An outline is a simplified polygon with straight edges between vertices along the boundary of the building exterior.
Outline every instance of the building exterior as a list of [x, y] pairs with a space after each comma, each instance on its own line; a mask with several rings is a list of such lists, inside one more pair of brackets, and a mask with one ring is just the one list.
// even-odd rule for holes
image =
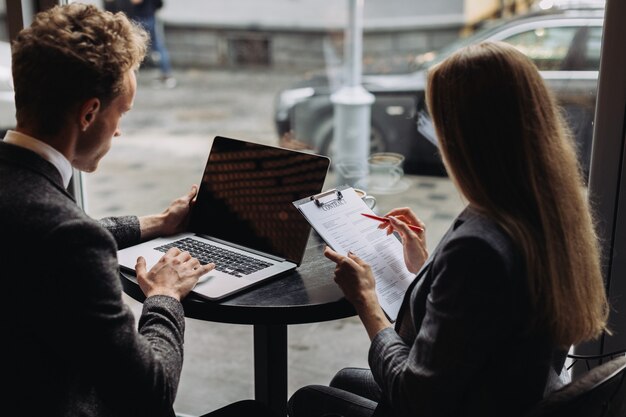
[[[201, 68], [247, 66], [306, 69], [319, 68], [330, 65], [341, 56], [343, 32], [348, 20], [349, 0], [165, 0], [165, 5], [159, 13], [173, 65], [180, 68], [195, 67]], [[404, 71], [406, 64], [414, 56], [443, 46], [488, 18], [518, 12], [529, 7], [534, 0], [388, 0], [364, 0], [364, 52], [365, 68], [380, 72]], [[5, 3], [0, 1], [0, 39], [7, 40], [8, 36], [5, 26]], [[104, 0], [79, 0], [101, 6]]]
[[[163, 22], [167, 43], [174, 65], [181, 67], [265, 66], [275, 68], [319, 68], [330, 64], [341, 55], [343, 32], [348, 20], [349, 0], [211, 0], [166, 0], [160, 15]], [[463, 31], [475, 26], [485, 19], [526, 9], [533, 0], [440, 0], [436, 2], [428, 0], [365, 0], [364, 5], [364, 61], [374, 66], [376, 71], [403, 71], [402, 67], [415, 55], [441, 47], [458, 37]]]

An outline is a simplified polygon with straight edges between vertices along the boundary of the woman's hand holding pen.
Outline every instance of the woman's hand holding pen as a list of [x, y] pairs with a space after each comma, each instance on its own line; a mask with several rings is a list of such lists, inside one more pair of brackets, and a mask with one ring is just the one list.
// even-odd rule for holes
[[[417, 273], [428, 257], [427, 245], [426, 244], [425, 225], [416, 215], [411, 209], [405, 207], [393, 209], [383, 216], [388, 217], [390, 221], [382, 224], [377, 227], [380, 229], [386, 229], [389, 235], [395, 231], [400, 235], [403, 245], [404, 257], [407, 268], [410, 272]], [[421, 227], [421, 231], [415, 231], [410, 228], [409, 225]]]

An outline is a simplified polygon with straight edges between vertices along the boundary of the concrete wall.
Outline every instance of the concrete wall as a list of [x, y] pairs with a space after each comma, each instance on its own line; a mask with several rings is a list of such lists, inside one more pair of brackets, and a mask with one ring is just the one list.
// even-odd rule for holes
[[[160, 14], [164, 21], [179, 25], [206, 26], [244, 29], [269, 30], [324, 31], [342, 29], [348, 20], [349, 0], [209, 0], [165, 0], [165, 5]], [[364, 4], [364, 24], [366, 29], [401, 29], [411, 27], [424, 27], [445, 24], [460, 24], [463, 19], [464, 0], [366, 0]], [[479, 3], [484, 0], [470, 0]]]
[[[317, 31], [271, 30], [252, 30], [228, 28], [194, 27], [165, 23], [164, 28], [166, 42], [173, 65], [180, 68], [197, 67], [205, 68], [212, 67], [261, 66], [278, 69], [285, 68], [317, 69], [334, 64], [333, 60], [340, 60], [343, 53], [343, 31], [321, 32]], [[396, 71], [406, 69], [409, 60], [417, 54], [436, 49], [456, 39], [459, 34], [460, 26], [448, 26], [439, 28], [415, 29], [388, 31], [365, 31], [363, 54], [365, 67], [385, 71]]]
[[[158, 15], [164, 24], [164, 30], [173, 65], [177, 67], [231, 67], [251, 65], [279, 68], [317, 69], [335, 65], [332, 59], [341, 59], [342, 52], [341, 39], [348, 20], [349, 0], [167, 0]], [[476, 22], [468, 21], [469, 17], [493, 15], [501, 0], [369, 0], [363, 3], [364, 53], [365, 69], [372, 68], [381, 71], [405, 71], [408, 63], [415, 55], [442, 47], [458, 37], [462, 29]]]
[[[342, 40], [344, 28], [348, 20], [349, 0], [165, 0], [165, 5], [159, 14], [173, 66], [180, 68], [196, 67], [201, 68], [251, 66], [312, 69], [334, 66], [343, 53]], [[379, 71], [403, 71], [414, 55], [439, 48], [457, 38], [462, 29], [474, 23], [476, 19], [493, 14], [500, 4], [525, 0], [369, 0], [364, 3], [364, 52], [365, 70], [372, 69]], [[101, 7], [103, 0], [81, 0]], [[6, 29], [0, 26], [0, 39], [5, 39]]]

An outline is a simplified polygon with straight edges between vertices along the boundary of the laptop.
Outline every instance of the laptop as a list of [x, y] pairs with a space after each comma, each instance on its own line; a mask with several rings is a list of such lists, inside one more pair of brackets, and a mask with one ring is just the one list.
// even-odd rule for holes
[[122, 270], [134, 273], [137, 257], [144, 256], [148, 270], [172, 247], [188, 251], [202, 263], [215, 262], [215, 269], [200, 278], [193, 291], [210, 300], [218, 300], [297, 268], [302, 261], [311, 229], [309, 224], [291, 202], [319, 193], [322, 190], [331, 160], [324, 156], [218, 136], [213, 141], [196, 200], [190, 212], [190, 220], [187, 232], [178, 235], [150, 240], [118, 251], [118, 259]]

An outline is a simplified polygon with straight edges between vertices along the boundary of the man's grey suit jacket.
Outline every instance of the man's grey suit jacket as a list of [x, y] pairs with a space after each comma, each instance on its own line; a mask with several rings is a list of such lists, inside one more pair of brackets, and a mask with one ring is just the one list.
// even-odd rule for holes
[[183, 309], [177, 300], [164, 296], [150, 297], [145, 301], [137, 332], [133, 314], [123, 301], [116, 254], [117, 248], [138, 242], [141, 234], [137, 217], [109, 218], [100, 223], [87, 216], [77, 205], [63, 187], [60, 175], [54, 166], [31, 151], [0, 141], [0, 272], [2, 279], [2, 296], [3, 363], [0, 369], [6, 387], [1, 407], [2, 415], [41, 416], [148, 416], [173, 415], [172, 407], [182, 367], [184, 322]]

